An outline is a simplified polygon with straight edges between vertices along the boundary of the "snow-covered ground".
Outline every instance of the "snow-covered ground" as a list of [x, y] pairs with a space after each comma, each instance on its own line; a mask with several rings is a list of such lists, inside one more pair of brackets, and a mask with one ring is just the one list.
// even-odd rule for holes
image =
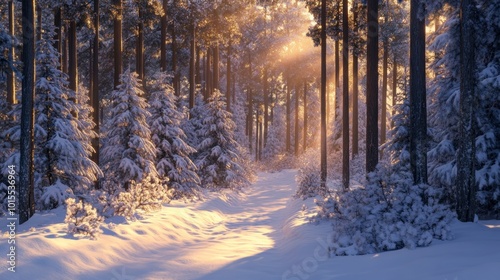
[[249, 280], [286, 279], [290, 280], [309, 279], [447, 279], [451, 280], [474, 279], [500, 279], [500, 221], [484, 221], [477, 224], [455, 222], [453, 226], [455, 239], [451, 241], [435, 241], [430, 247], [411, 250], [400, 250], [365, 256], [328, 258], [326, 250], [331, 229], [327, 222], [316, 225], [307, 222], [307, 218], [314, 210], [312, 200], [302, 201], [291, 198], [296, 189], [295, 170], [287, 170], [277, 173], [260, 173], [258, 181], [242, 193], [213, 194], [203, 201], [187, 204], [176, 202], [157, 212], [146, 215], [140, 220], [129, 222], [117, 219], [107, 222], [98, 240], [76, 239], [66, 234], [66, 226], [63, 222], [65, 213], [59, 210], [44, 214], [37, 214], [29, 221], [20, 227], [16, 238], [18, 262], [15, 273], [7, 271], [7, 247], [6, 219], [0, 219], [2, 233], [0, 242], [1, 264], [0, 279], [20, 279], [24, 280], [49, 279], [114, 279], [118, 280], [149, 279]]

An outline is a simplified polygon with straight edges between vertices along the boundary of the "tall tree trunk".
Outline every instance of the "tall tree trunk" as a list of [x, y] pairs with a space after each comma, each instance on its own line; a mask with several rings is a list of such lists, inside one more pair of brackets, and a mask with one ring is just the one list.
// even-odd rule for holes
[[196, 49], [195, 26], [194, 19], [190, 26], [190, 31], [191, 35], [190, 42], [190, 59], [189, 80], [190, 85], [189, 96], [189, 108], [193, 108], [194, 106], [195, 95], [196, 83]]
[[342, 118], [343, 128], [343, 133], [342, 131], [343, 139], [343, 169], [343, 174], [342, 178], [344, 191], [347, 191], [349, 188], [350, 175], [349, 164], [349, 68], [349, 50], [348, 44], [349, 40], [348, 33], [349, 32], [348, 25], [348, 0], [343, 0], [343, 58], [343, 111], [342, 109], [343, 114]]
[[307, 95], [307, 80], [304, 80], [304, 84], [303, 101], [303, 106], [304, 110], [303, 115], [303, 150], [305, 153], [307, 146], [308, 124], [308, 113]]
[[[99, 114], [100, 110], [99, 101], [99, 14], [99, 0], [94, 0], [94, 29], [95, 29], [93, 45], [93, 69], [92, 67], [93, 85], [91, 91], [92, 91], [90, 101], [93, 108], [92, 116], [94, 121], [95, 125], [94, 129], [97, 135], [93, 140], [92, 145], [93, 143], [94, 152], [92, 156], [92, 160], [97, 164], [99, 164], [99, 145], [100, 121]], [[98, 184], [95, 185], [98, 186]]]
[[340, 87], [339, 81], [340, 67], [340, 43], [337, 39], [335, 42], [335, 83], [334, 87], [335, 95], [335, 117], [334, 121], [338, 121], [340, 117], [340, 101], [341, 99], [339, 95], [340, 95], [340, 91], [339, 87]]
[[[171, 33], [172, 39], [171, 47], [172, 53], [172, 71], [174, 76], [173, 79], [174, 92], [176, 96], [180, 96], [180, 83], [178, 69], [177, 64], [178, 66], [178, 56], [177, 37], [177, 33], [174, 21], [172, 28], [172, 35]], [[174, 4], [175, 3], [177, 2], [174, 0]]]
[[[248, 83], [247, 86], [247, 134], [249, 137], [249, 148], [251, 152], [252, 150], [252, 145], [253, 115], [253, 100], [252, 91], [250, 83]], [[248, 51], [248, 66], [249, 64], [248, 71], [249, 69], [248, 74], [247, 80], [251, 82], [252, 72], [252, 64], [251, 53], [252, 52]]]
[[294, 147], [295, 157], [298, 157], [299, 153], [300, 134], [299, 133], [299, 97], [300, 93], [299, 88], [299, 84], [300, 83], [296, 82], [295, 87], [295, 108], [294, 112], [295, 118], [294, 135]]
[[205, 83], [206, 87], [205, 94], [205, 101], [209, 99], [207, 98], [212, 95], [213, 91], [212, 83], [211, 62], [212, 55], [211, 54], [211, 48], [207, 48], [206, 55], [206, 59], [205, 64], [206, 62], [205, 69]]
[[326, 0], [322, 0], [321, 5], [321, 71], [321, 87], [320, 104], [321, 118], [320, 122], [321, 130], [321, 145], [320, 152], [321, 156], [320, 165], [320, 175], [321, 183], [320, 187], [324, 189], [326, 188], [327, 170], [327, 150], [326, 139], [327, 135], [326, 130], [326, 80], [327, 82], [326, 60]]
[[35, 213], [34, 188], [34, 110], [35, 88], [35, 15], [35, 0], [25, 0], [22, 4], [22, 15], [23, 45], [22, 60], [23, 64], [22, 95], [21, 127], [20, 146], [19, 186], [19, 223], [21, 224], [27, 221]]
[[[388, 41], [386, 36], [383, 41], [383, 67], [382, 88], [381, 109], [380, 132], [380, 144], [384, 144], [386, 141], [387, 113], [387, 99], [388, 77], [388, 51], [389, 53], [388, 45]], [[388, 18], [387, 13], [383, 21], [387, 24]], [[383, 152], [380, 153], [380, 159], [383, 155]]]
[[114, 87], [116, 88], [120, 83], [120, 76], [123, 71], [122, 48], [122, 0], [113, 0], [114, 7], [117, 13], [115, 16], [113, 23], [114, 27]]
[[367, 112], [366, 137], [366, 172], [373, 172], [378, 162], [378, 24], [378, 0], [367, 0], [367, 20], [368, 24], [367, 41], [367, 58], [366, 99]]
[[265, 66], [264, 65], [263, 74], [263, 87], [264, 111], [263, 132], [264, 146], [268, 145], [267, 144], [268, 132], [269, 112], [269, 91], [267, 67]]
[[219, 44], [217, 41], [213, 50], [213, 81], [212, 88], [220, 90], [219, 79], [220, 75], [219, 74], [219, 64], [220, 60], [219, 55]]
[[[201, 62], [200, 48], [196, 43], [196, 36], [195, 37], [196, 56], [195, 69], [195, 83], [196, 85], [201, 84], [201, 70], [200, 66]], [[196, 35], [196, 29], [194, 34]]]
[[68, 67], [69, 77], [69, 88], [76, 92], [78, 91], [78, 72], [77, 55], [78, 50], [77, 46], [76, 21], [72, 19], [69, 24], [68, 35], [69, 51], [68, 49], [69, 57], [69, 63]]
[[227, 52], [226, 65], [227, 63], [226, 72], [226, 99], [227, 111], [231, 111], [231, 95], [232, 97], [231, 88], [232, 77], [231, 68], [231, 63], [232, 47], [231, 42], [229, 42], [227, 48]]
[[64, 73], [68, 74], [68, 29], [68, 25], [66, 22], [64, 25], [63, 23], [64, 29], [64, 33], [65, 33], [62, 39], [62, 49], [61, 58], [62, 64], [61, 69]]
[[476, 69], [475, 62], [475, 46], [474, 25], [476, 22], [475, 0], [461, 0], [460, 41], [460, 133], [461, 137], [459, 143], [457, 169], [457, 211], [458, 219], [463, 222], [474, 222], [476, 207], [475, 157], [476, 159], [475, 145], [476, 131], [478, 126], [475, 112], [478, 102], [475, 90], [476, 79], [475, 74]]
[[144, 24], [142, 20], [143, 15], [142, 10], [139, 6], [139, 12], [138, 10], [139, 17], [138, 30], [138, 34], [136, 48], [136, 71], [138, 75], [138, 77], [142, 82], [143, 87], [145, 87], [144, 66]]
[[[12, 105], [17, 103], [16, 98], [15, 75], [15, 74], [11, 66], [7, 68], [7, 102]], [[9, 35], [14, 38], [15, 23], [14, 18], [15, 15], [14, 10], [14, 4], [13, 0], [11, 0], [8, 4], [9, 29]], [[12, 67], [14, 59], [15, 55], [15, 50], [13, 44], [9, 48], [9, 61]]]
[[[395, 116], [396, 112], [397, 96], [397, 66], [396, 55], [394, 54], [393, 62], [392, 75], [393, 73], [392, 80], [392, 116]], [[391, 127], [394, 128], [394, 121], [391, 121]]]
[[161, 30], [160, 51], [160, 67], [161, 71], [167, 71], [167, 60], [166, 47], [167, 27], [167, 14], [168, 0], [163, 0], [162, 4], [163, 10], [163, 15], [161, 18]]
[[291, 152], [291, 116], [290, 118], [291, 110], [291, 96], [290, 79], [288, 70], [287, 69], [286, 78], [286, 151], [289, 155]]
[[259, 119], [258, 110], [256, 110], [256, 127], [255, 144], [255, 161], [258, 161], [259, 159], [259, 147], [260, 129], [259, 131], [260, 124]]
[[263, 142], [263, 123], [261, 122], [259, 122], [259, 149], [258, 158], [260, 162], [262, 160]]
[[426, 110], [426, 92], [425, 69], [425, 19], [420, 16], [421, 3], [420, 0], [411, 0], [410, 27], [410, 133], [410, 162], [415, 184], [423, 184], [427, 183], [427, 154], [426, 143], [427, 133]]
[[[353, 81], [352, 104], [352, 158], [354, 159], [359, 153], [359, 125], [358, 120], [359, 116], [358, 99], [359, 92], [358, 87], [358, 57], [357, 50], [353, 51], [352, 73]], [[358, 31], [358, 11], [357, 2], [353, 0], [353, 14], [354, 22], [353, 31], [356, 35]]]

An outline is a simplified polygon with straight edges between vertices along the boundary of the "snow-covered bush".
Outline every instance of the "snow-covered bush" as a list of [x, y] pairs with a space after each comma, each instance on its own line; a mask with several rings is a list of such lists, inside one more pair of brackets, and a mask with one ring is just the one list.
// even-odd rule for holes
[[306, 199], [310, 197], [320, 196], [321, 197], [326, 197], [330, 191], [325, 187], [321, 189], [321, 181], [319, 155], [319, 151], [315, 149], [308, 149], [306, 153], [300, 156], [296, 161], [297, 165], [300, 166], [296, 179], [298, 184], [298, 188], [294, 196], [296, 198]]
[[71, 189], [67, 185], [63, 184], [59, 179], [52, 185], [46, 187], [41, 197], [41, 203], [45, 209], [54, 209], [64, 204], [67, 199], [73, 197], [73, 193]]
[[320, 171], [319, 167], [306, 166], [306, 167], [300, 169], [297, 176], [296, 180], [299, 185], [297, 190], [294, 196], [296, 198], [300, 198], [304, 200], [311, 197], [317, 197], [315, 196], [325, 197], [329, 194], [327, 187], [321, 187], [321, 180]]
[[94, 207], [89, 203], [79, 198], [68, 198], [66, 201], [67, 209], [65, 221], [68, 225], [68, 233], [75, 235], [81, 235], [88, 236], [92, 238], [96, 238], [102, 231], [100, 228], [100, 226], [104, 220], [102, 216], [99, 215]]
[[[444, 205], [440, 203], [442, 193], [437, 189], [427, 185], [413, 185], [411, 175], [407, 173], [400, 176], [379, 165], [378, 170], [370, 174], [366, 186], [345, 192], [338, 191], [333, 194], [334, 200], [327, 198], [320, 215], [331, 218], [334, 232], [330, 251], [336, 255], [359, 255], [403, 248], [411, 248], [428, 246], [434, 238], [445, 240], [451, 238], [449, 224], [454, 218], [454, 214]], [[325, 213], [332, 210], [332, 213]]]

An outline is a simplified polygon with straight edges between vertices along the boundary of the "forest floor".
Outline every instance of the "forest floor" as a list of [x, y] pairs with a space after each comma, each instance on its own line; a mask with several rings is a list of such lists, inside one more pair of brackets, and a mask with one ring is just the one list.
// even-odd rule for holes
[[60, 209], [36, 215], [20, 227], [16, 236], [17, 264], [15, 273], [7, 271], [8, 236], [5, 225], [8, 220], [1, 218], [0, 256], [6, 260], [0, 262], [0, 279], [24, 280], [39, 279], [64, 280], [69, 279], [130, 280], [135, 279], [222, 280], [321, 279], [448, 279], [452, 280], [473, 279], [498, 279], [500, 272], [500, 221], [485, 221], [467, 224], [456, 222], [452, 225], [455, 238], [450, 241], [434, 241], [429, 248], [406, 249], [356, 257], [328, 257], [327, 249], [331, 227], [328, 222], [313, 224], [307, 220], [315, 212], [313, 199], [303, 200], [291, 198], [296, 191], [295, 170], [285, 170], [277, 173], [259, 173], [257, 181], [249, 188], [240, 193], [211, 194], [202, 201], [186, 203], [182, 202], [173, 202], [158, 212], [145, 214], [136, 221], [127, 221], [118, 218], [108, 219], [103, 226], [103, 232], [97, 240], [79, 239], [66, 234], [65, 213]]

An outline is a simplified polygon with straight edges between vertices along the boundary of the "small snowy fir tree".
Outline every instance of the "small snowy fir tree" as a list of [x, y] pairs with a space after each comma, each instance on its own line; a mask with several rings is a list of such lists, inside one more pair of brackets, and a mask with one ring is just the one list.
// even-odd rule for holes
[[[86, 107], [75, 102], [76, 93], [68, 88], [67, 76], [58, 69], [58, 54], [52, 43], [53, 33], [49, 29], [42, 40], [38, 42], [36, 53], [37, 69], [37, 78], [35, 88], [36, 93], [35, 98], [35, 197], [38, 209], [50, 209], [63, 205], [65, 200], [75, 194], [83, 194], [89, 192], [97, 178], [101, 173], [99, 167], [89, 158], [93, 149], [87, 144], [94, 135], [92, 131], [93, 124], [90, 119], [80, 119], [76, 117]], [[12, 128], [10, 134], [14, 140], [18, 140], [20, 126]], [[14, 161], [18, 155], [12, 155]], [[88, 117], [83, 113], [82, 118]]]
[[[189, 114], [189, 119], [184, 120], [183, 128], [187, 137], [187, 143], [192, 147], [198, 147], [201, 141], [199, 136], [197, 132], [203, 127], [202, 122], [206, 115], [205, 108], [205, 103], [203, 97], [200, 93], [195, 96], [195, 102], [194, 107], [190, 109]], [[191, 157], [194, 161], [196, 158], [196, 154], [192, 154]]]
[[246, 172], [240, 164], [242, 161], [240, 153], [241, 149], [238, 144], [234, 139], [235, 124], [232, 120], [230, 112], [226, 111], [226, 104], [224, 98], [219, 91], [215, 91], [205, 106], [205, 116], [202, 121], [201, 126], [197, 133], [201, 141], [197, 148], [198, 150], [196, 163], [199, 169], [199, 175], [202, 181], [202, 186], [207, 188], [214, 189], [224, 188], [235, 189], [248, 185], [249, 183], [246, 177]]
[[274, 109], [274, 118], [269, 128], [268, 138], [265, 148], [264, 146], [263, 156], [265, 160], [273, 162], [278, 157], [283, 155], [285, 151], [285, 143], [283, 140], [286, 136], [286, 132], [284, 128], [285, 118], [285, 113], [282, 105], [276, 105]]
[[141, 85], [136, 73], [128, 70], [120, 77], [121, 84], [110, 94], [109, 111], [109, 118], [105, 119], [104, 128], [105, 134], [103, 138], [103, 146], [101, 150], [101, 157], [105, 177], [103, 186], [110, 196], [112, 213], [106, 213], [127, 216], [131, 216], [137, 208], [149, 210], [159, 207], [161, 201], [165, 200], [166, 189], [159, 181], [154, 162], [156, 150], [154, 145], [151, 141], [151, 133], [146, 119], [151, 116], [147, 109], [148, 105], [142, 95]]
[[152, 87], [153, 91], [150, 98], [150, 110], [151, 115], [148, 121], [151, 127], [152, 141], [156, 148], [156, 168], [163, 184], [168, 185], [169, 195], [172, 199], [187, 198], [192, 198], [197, 196], [200, 180], [196, 172], [197, 168], [189, 156], [197, 151], [185, 142], [186, 136], [181, 126], [184, 116], [182, 112], [178, 111], [176, 104], [176, 98], [172, 88], [167, 82], [165, 73], [160, 73], [154, 80]]
[[101, 233], [100, 226], [104, 220], [102, 216], [99, 215], [94, 207], [90, 203], [86, 202], [82, 199], [67, 198], [66, 202], [67, 206], [67, 212], [66, 216], [65, 221], [68, 225], [68, 233], [75, 235], [81, 235], [88, 236], [94, 239]]

